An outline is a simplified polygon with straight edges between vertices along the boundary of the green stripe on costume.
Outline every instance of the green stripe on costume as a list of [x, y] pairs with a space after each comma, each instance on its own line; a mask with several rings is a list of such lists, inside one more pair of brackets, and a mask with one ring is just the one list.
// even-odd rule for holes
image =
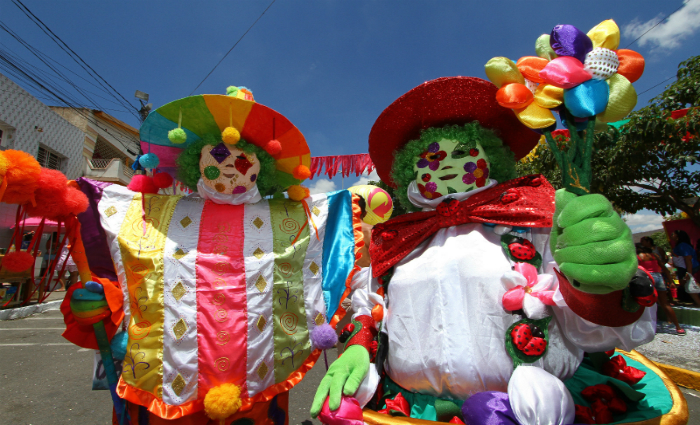
[[311, 351], [304, 304], [303, 266], [310, 235], [307, 223], [307, 218], [301, 203], [286, 200], [273, 200], [269, 201], [273, 238], [274, 259], [273, 286], [273, 326], [275, 383], [282, 382], [305, 361]]

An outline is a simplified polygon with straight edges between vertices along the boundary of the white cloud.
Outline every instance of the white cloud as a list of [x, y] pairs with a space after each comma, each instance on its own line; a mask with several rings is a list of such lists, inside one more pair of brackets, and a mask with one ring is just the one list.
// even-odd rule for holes
[[683, 39], [691, 35], [700, 28], [700, 0], [686, 0], [682, 8], [675, 12], [659, 25], [652, 29], [656, 23], [663, 19], [663, 14], [658, 15], [652, 19], [646, 22], [642, 22], [638, 19], [635, 19], [631, 22], [623, 27], [623, 35], [633, 40], [650, 30], [649, 32], [639, 39], [638, 43], [641, 47], [650, 44], [655, 47], [669, 49], [673, 49], [679, 47]]
[[633, 233], [639, 233], [658, 229], [662, 229], [663, 216], [649, 211], [640, 212], [640, 213], [624, 215], [623, 217]]
[[331, 192], [336, 190], [336, 185], [333, 181], [326, 179], [319, 179], [317, 180], [313, 180], [313, 184], [309, 185], [310, 194], [315, 194]]
[[375, 181], [379, 181], [380, 179], [377, 173], [376, 169], [367, 175], [368, 174], [362, 174], [358, 180], [347, 187], [349, 187], [363, 185], [367, 185], [370, 180]]

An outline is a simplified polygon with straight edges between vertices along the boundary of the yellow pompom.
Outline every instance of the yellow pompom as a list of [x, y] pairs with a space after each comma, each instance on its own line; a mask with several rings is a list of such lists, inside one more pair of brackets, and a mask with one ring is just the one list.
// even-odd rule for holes
[[213, 420], [222, 420], [236, 413], [242, 405], [240, 398], [241, 391], [240, 387], [234, 384], [223, 384], [210, 389], [207, 393], [204, 400], [204, 408], [207, 415]]
[[234, 145], [241, 139], [240, 132], [235, 128], [233, 127], [226, 127], [222, 133], [222, 141], [227, 144]]
[[291, 185], [287, 190], [290, 199], [296, 201], [300, 201], [305, 198], [309, 196], [309, 189], [303, 186], [297, 185]]

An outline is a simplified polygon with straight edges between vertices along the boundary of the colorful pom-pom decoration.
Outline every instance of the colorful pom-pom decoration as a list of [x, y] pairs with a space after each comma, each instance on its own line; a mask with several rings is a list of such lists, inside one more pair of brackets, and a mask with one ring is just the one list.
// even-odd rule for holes
[[174, 144], [182, 144], [186, 142], [187, 136], [185, 131], [181, 128], [176, 128], [174, 129], [169, 131], [168, 134], [168, 139]]
[[241, 139], [240, 132], [236, 128], [232, 127], [226, 127], [222, 133], [222, 141], [227, 144], [231, 145], [235, 145]]
[[274, 157], [280, 153], [281, 153], [282, 149], [281, 143], [278, 140], [275, 139], [268, 141], [264, 148], [267, 153]]
[[41, 167], [35, 158], [31, 155], [22, 151], [14, 150], [7, 150], [2, 153], [9, 164], [5, 176], [5, 180], [7, 184], [7, 188], [1, 201], [5, 203], [16, 204], [22, 204], [33, 201], [34, 197], [34, 193], [39, 184], [39, 179], [41, 172]]
[[153, 182], [157, 188], [161, 189], [166, 188], [172, 185], [174, 179], [169, 173], [165, 172], [158, 172], [153, 175]]
[[150, 176], [144, 175], [134, 175], [131, 181], [127, 187], [130, 190], [135, 192], [155, 194], [158, 192], [158, 187], [154, 184], [153, 180]]
[[241, 388], [234, 384], [223, 384], [212, 388], [208, 391], [204, 399], [204, 406], [205, 412], [210, 419], [222, 421], [237, 412], [243, 403], [240, 401]]
[[308, 167], [304, 165], [299, 165], [294, 168], [293, 173], [293, 177], [298, 180], [303, 180], [308, 179], [311, 175], [311, 173]]
[[15, 252], [10, 252], [3, 257], [1, 265], [3, 269], [6, 269], [11, 272], [22, 272], [28, 269], [34, 265], [35, 261], [34, 257], [27, 252], [23, 251], [13, 251]]
[[140, 165], [147, 169], [152, 169], [157, 168], [160, 162], [158, 157], [156, 154], [152, 153], [147, 153], [139, 158]]
[[320, 324], [322, 325], [317, 326], [311, 330], [310, 338], [314, 347], [323, 350], [329, 349], [333, 347], [338, 343], [338, 339], [337, 335], [335, 331], [331, 325], [327, 323]]
[[296, 201], [300, 201], [304, 199], [309, 196], [309, 189], [303, 186], [297, 185], [291, 185], [287, 190], [290, 199]]

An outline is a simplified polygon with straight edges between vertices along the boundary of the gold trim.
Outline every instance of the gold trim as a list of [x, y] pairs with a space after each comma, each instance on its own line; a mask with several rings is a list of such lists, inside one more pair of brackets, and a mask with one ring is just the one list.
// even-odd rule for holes
[[[628, 352], [618, 349], [617, 351], [641, 363], [659, 376], [664, 383], [672, 398], [673, 406], [669, 412], [659, 417], [649, 419], [644, 421], [625, 423], [625, 425], [683, 425], [687, 423], [689, 417], [687, 404], [684, 397], [681, 392], [671, 379], [654, 363], [636, 351]], [[363, 409], [363, 420], [369, 425], [433, 425], [446, 422], [436, 422], [404, 417], [394, 417], [378, 413], [368, 409]]]
[[683, 395], [679, 389], [675, 384], [657, 365], [635, 350], [628, 352], [617, 349], [616, 351], [624, 354], [634, 360], [638, 361], [658, 375], [661, 379], [672, 397], [673, 405], [670, 411], [660, 417], [652, 418], [644, 421], [632, 422], [624, 425], [682, 425], [687, 423], [689, 416], [687, 404]]

